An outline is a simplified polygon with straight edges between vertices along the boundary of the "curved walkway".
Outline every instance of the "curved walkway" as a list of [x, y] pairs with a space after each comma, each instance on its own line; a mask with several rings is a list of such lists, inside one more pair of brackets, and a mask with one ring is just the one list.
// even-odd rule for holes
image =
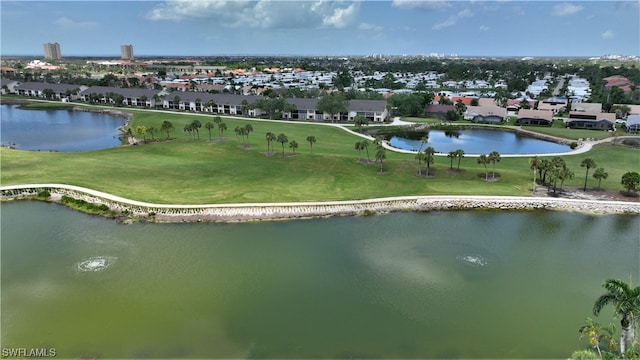
[[11, 199], [37, 195], [41, 191], [45, 190], [51, 192], [54, 202], [64, 195], [96, 204], [105, 204], [112, 210], [127, 211], [136, 216], [147, 217], [152, 213], [158, 221], [174, 222], [189, 221], [231, 222], [286, 219], [379, 213], [398, 211], [432, 211], [481, 209], [524, 210], [539, 209], [569, 211], [596, 214], [640, 214], [640, 202], [630, 202], [534, 197], [486, 196], [406, 196], [344, 201], [265, 203], [208, 204], [155, 204], [128, 199], [83, 187], [61, 184], [28, 184], [0, 187], [0, 199]]

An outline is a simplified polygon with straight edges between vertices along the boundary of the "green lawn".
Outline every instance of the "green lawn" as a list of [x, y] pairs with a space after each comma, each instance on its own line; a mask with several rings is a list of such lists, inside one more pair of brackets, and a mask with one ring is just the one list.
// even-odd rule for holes
[[[438, 156], [433, 167], [436, 176], [426, 179], [415, 176], [417, 164], [412, 155], [387, 152], [387, 159], [384, 164], [385, 174], [378, 174], [379, 165], [359, 163], [354, 144], [359, 138], [336, 128], [318, 125], [273, 123], [223, 118], [228, 127], [223, 141], [216, 141], [218, 131], [212, 130], [214, 141], [210, 142], [204, 124], [214, 117], [132, 111], [135, 115], [130, 126], [144, 125], [159, 128], [163, 120], [170, 120], [175, 126], [171, 141], [79, 153], [37, 152], [0, 149], [0, 165], [2, 185], [51, 182], [78, 185], [137, 200], [158, 203], [214, 203], [342, 200], [390, 196], [451, 194], [470, 195], [529, 195], [531, 188], [531, 175], [527, 158], [504, 158], [497, 165], [500, 181], [488, 183], [483, 181], [484, 169], [474, 158], [463, 158], [460, 172], [449, 172], [449, 160]], [[620, 178], [625, 171], [640, 171], [638, 150], [603, 144], [587, 154], [564, 157], [569, 166], [576, 174], [576, 178], [566, 182], [564, 186], [580, 186], [584, 180], [584, 169], [578, 165], [583, 158], [590, 157], [609, 172], [609, 178], [602, 183], [604, 189], [621, 189]], [[264, 155], [267, 145], [263, 135], [268, 131], [286, 134], [290, 140], [295, 140], [301, 145], [295, 156], [281, 157], [281, 143], [273, 142], [275, 155]], [[249, 123], [255, 128], [249, 137], [250, 148], [244, 149], [232, 129]], [[190, 140], [183, 127], [197, 117], [201, 121], [200, 140]], [[311, 155], [307, 138], [310, 134], [318, 138]], [[373, 160], [375, 150], [372, 145], [369, 152]], [[590, 186], [598, 185], [595, 179], [590, 179]], [[285, 154], [291, 154], [291, 150], [285, 145]], [[155, 138], [167, 136], [159, 133]]]

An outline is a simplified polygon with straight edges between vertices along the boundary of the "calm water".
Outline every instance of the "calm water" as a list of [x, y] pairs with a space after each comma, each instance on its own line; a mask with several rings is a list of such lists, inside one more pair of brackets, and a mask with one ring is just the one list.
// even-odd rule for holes
[[[245, 224], [143, 224], [121, 225], [105, 219], [85, 215], [53, 204], [19, 202], [2, 204], [2, 294], [2, 347], [55, 347], [60, 358], [96, 357], [109, 358], [153, 357], [242, 358], [349, 358], [482, 358], [565, 358], [581, 347], [577, 329], [589, 315], [594, 301], [602, 292], [601, 284], [608, 278], [639, 279], [640, 218], [633, 216], [593, 216], [553, 212], [485, 212], [403, 213], [375, 216]], [[597, 320], [608, 324], [612, 310], [607, 309]]]
[[[521, 136], [509, 131], [505, 131], [481, 129], [467, 129], [451, 132], [440, 130], [430, 130], [428, 134], [428, 141], [423, 148], [430, 146], [434, 148], [437, 152], [446, 153], [459, 149], [463, 149], [468, 154], [487, 154], [493, 151], [497, 151], [501, 154], [534, 154], [557, 153], [567, 152], [571, 149], [568, 146], [542, 140]], [[421, 140], [412, 140], [400, 137], [391, 137], [390, 144], [395, 147], [407, 150], [418, 150], [421, 145]]]
[[1, 105], [0, 110], [0, 143], [4, 145], [15, 144], [16, 149], [48, 151], [52, 150], [68, 152], [87, 151], [115, 147], [121, 144], [118, 137], [119, 133], [117, 129], [125, 124], [125, 119], [111, 115], [79, 111], [59, 110], [24, 110], [15, 105]]

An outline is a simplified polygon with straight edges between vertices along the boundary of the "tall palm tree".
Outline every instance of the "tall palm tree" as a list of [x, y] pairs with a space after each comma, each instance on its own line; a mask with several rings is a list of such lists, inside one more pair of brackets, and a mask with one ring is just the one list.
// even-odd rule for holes
[[458, 150], [455, 150], [455, 154], [458, 160], [458, 164], [457, 168], [458, 170], [460, 169], [460, 165], [461, 161], [464, 156], [465, 153], [464, 150], [460, 149], [456, 149]]
[[244, 127], [245, 131], [246, 138], [248, 143], [248, 138], [249, 134], [253, 131], [253, 128], [251, 124], [246, 124]]
[[199, 128], [203, 127], [200, 121], [196, 119], [197, 120], [193, 120], [191, 124], [192, 128], [195, 132], [197, 134], [197, 138], [199, 141]]
[[418, 159], [418, 175], [420, 176], [422, 175], [421, 170], [421, 164], [426, 158], [426, 154], [420, 151], [416, 153], [415, 158], [417, 161]]
[[602, 359], [603, 355], [600, 346], [601, 342], [604, 341], [606, 342], [610, 351], [614, 351], [616, 347], [613, 339], [613, 335], [615, 331], [615, 326], [612, 324], [606, 327], [601, 326], [601, 325], [590, 318], [585, 318], [585, 324], [578, 329], [581, 334], [581, 338], [586, 335], [590, 346], [594, 347], [597, 351], [600, 358]]
[[477, 158], [477, 163], [480, 164], [484, 165], [485, 169], [485, 181], [488, 181], [488, 174], [487, 165], [490, 161], [487, 155], [483, 154]]
[[210, 142], [211, 140], [211, 130], [214, 126], [211, 122], [207, 122], [204, 126], [208, 131], [209, 137]]
[[363, 149], [362, 142], [358, 141], [357, 143], [356, 141], [354, 148], [358, 151], [359, 161], [361, 161], [361, 150]]
[[608, 174], [609, 173], [605, 172], [604, 168], [597, 168], [594, 172], [592, 176], [599, 181], [598, 184], [598, 189], [600, 189], [602, 179], [606, 179], [608, 178]]
[[305, 139], [309, 142], [310, 146], [310, 151], [312, 155], [313, 153], [313, 144], [316, 143], [316, 137], [314, 136], [309, 136]]
[[596, 165], [595, 161], [590, 158], [586, 158], [581, 161], [580, 166], [586, 168], [585, 180], [584, 185], [583, 191], [586, 191], [589, 171], [590, 169], [595, 167]]
[[371, 143], [367, 140], [363, 140], [362, 142], [361, 140], [361, 148], [365, 150], [367, 154], [367, 158], [369, 162], [371, 161], [368, 149], [369, 149]]
[[276, 136], [275, 134], [271, 132], [267, 132], [265, 135], [265, 139], [266, 139], [268, 145], [267, 154], [268, 156], [271, 152], [270, 151], [270, 145], [272, 141], [276, 140]]
[[500, 162], [500, 155], [497, 151], [493, 151], [488, 155], [487, 159], [488, 157], [489, 162], [491, 162], [493, 166], [493, 172], [492, 176], [495, 180], [495, 166], [496, 162]]
[[421, 144], [419, 149], [418, 152], [422, 151], [423, 146], [426, 144], [428, 140], [428, 136], [422, 136], [420, 140], [421, 140]]
[[170, 136], [170, 132], [174, 130], [174, 128], [173, 124], [169, 121], [165, 120], [161, 125], [161, 131], [166, 132], [167, 134], [167, 138], [168, 140]]
[[227, 127], [226, 123], [222, 122], [220, 123], [218, 123], [218, 130], [221, 138], [222, 138], [224, 131], [228, 130], [227, 129]]
[[450, 151], [447, 155], [447, 156], [450, 160], [450, 170], [453, 170], [453, 159], [457, 157], [456, 151]]
[[277, 136], [277, 141], [281, 143], [282, 145], [282, 156], [284, 159], [284, 144], [289, 142], [288, 137], [283, 133], [282, 133]]
[[436, 151], [433, 147], [427, 147], [424, 151], [425, 157], [425, 161], [427, 168], [427, 176], [431, 175], [430, 174], [430, 165], [435, 162], [434, 161], [434, 155]]
[[299, 146], [300, 145], [296, 142], [298, 141], [293, 140], [291, 142], [290, 140], [289, 146], [292, 150], [294, 155], [296, 150]]
[[637, 320], [640, 315], [640, 286], [633, 288], [628, 284], [621, 280], [617, 279], [608, 279], [602, 286], [608, 291], [599, 297], [594, 304], [593, 309], [594, 315], [598, 316], [602, 309], [609, 304], [613, 305], [614, 309], [615, 315], [620, 317], [621, 331], [620, 345], [619, 347], [621, 355], [624, 357], [626, 354], [627, 347], [635, 338], [634, 330], [637, 325]]
[[186, 126], [185, 124], [184, 131], [189, 133], [191, 139], [192, 137], [193, 129], [192, 124], [187, 124]]
[[380, 162], [380, 171], [382, 174], [383, 170], [383, 162], [386, 158], [386, 151], [383, 147], [379, 147], [376, 152], [375, 157], [377, 159], [375, 160]]
[[536, 156], [535, 156], [529, 159], [529, 161], [530, 168], [533, 172], [533, 185], [532, 190], [535, 194], [536, 186], [536, 173], [538, 169], [541, 165], [541, 160]]

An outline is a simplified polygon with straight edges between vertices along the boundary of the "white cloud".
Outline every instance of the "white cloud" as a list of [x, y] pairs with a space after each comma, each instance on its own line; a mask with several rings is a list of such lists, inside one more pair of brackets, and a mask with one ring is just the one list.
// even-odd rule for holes
[[558, 4], [554, 6], [553, 5], [552, 14], [554, 16], [560, 16], [571, 15], [576, 13], [582, 10], [584, 7], [580, 5], [577, 5], [565, 2], [565, 3]]
[[481, 31], [488, 31], [490, 28], [489, 27], [485, 25], [481, 25], [479, 29]]
[[601, 38], [604, 39], [612, 39], [614, 37], [614, 33], [611, 29], [607, 30], [601, 34]]
[[465, 10], [462, 10], [456, 14], [451, 16], [444, 21], [440, 23], [436, 24], [432, 26], [432, 29], [437, 30], [441, 30], [448, 27], [455, 25], [458, 21], [459, 20], [464, 18], [473, 16], [474, 15], [472, 11], [468, 9], [463, 9]]
[[167, 0], [147, 13], [147, 18], [154, 20], [188, 21], [196, 19], [209, 19], [218, 24], [229, 27], [270, 28], [279, 28], [328, 27], [341, 28], [353, 25], [357, 17], [359, 9], [359, 3], [349, 1], [348, 5], [341, 1], [318, 0], [310, 1], [232, 0]]
[[381, 26], [373, 24], [367, 23], [362, 23], [357, 27], [361, 30], [367, 30], [378, 31], [382, 31], [383, 29]]
[[93, 28], [97, 26], [97, 23], [88, 21], [82, 22], [75, 21], [66, 17], [61, 17], [52, 22], [54, 23], [54, 24], [64, 28], [71, 29], [86, 29]]
[[414, 10], [429, 11], [435, 11], [439, 10], [446, 9], [452, 6], [451, 2], [445, 1], [440, 1], [410, 0], [392, 0], [392, 6], [404, 9]]

